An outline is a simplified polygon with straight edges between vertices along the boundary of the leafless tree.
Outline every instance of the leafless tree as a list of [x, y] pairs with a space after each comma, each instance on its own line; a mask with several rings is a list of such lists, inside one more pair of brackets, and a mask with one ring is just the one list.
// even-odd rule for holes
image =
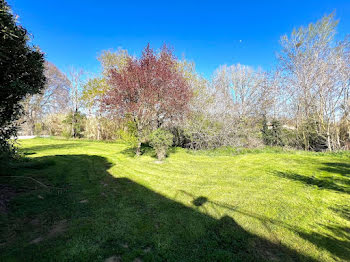
[[25, 124], [24, 127], [29, 134], [33, 135], [35, 132], [35, 125], [41, 122], [47, 115], [55, 113], [61, 113], [66, 111], [68, 106], [69, 98], [69, 89], [70, 83], [66, 76], [51, 62], [45, 62], [45, 70], [46, 82], [44, 90], [39, 94], [34, 95], [27, 98], [23, 103], [24, 109], [26, 113], [24, 117]]
[[270, 89], [267, 74], [259, 70], [256, 71], [249, 67], [238, 64], [230, 66], [221, 66], [215, 73], [213, 79], [210, 83], [204, 82], [197, 90], [191, 113], [191, 117], [186, 128], [192, 142], [191, 146], [195, 148], [211, 148], [221, 146], [256, 146], [260, 141], [258, 137], [259, 131], [258, 125], [263, 111], [268, 111], [272, 103], [267, 101], [270, 99]]
[[[292, 108], [296, 127], [304, 140], [305, 149], [312, 149], [307, 137], [307, 132], [313, 132], [326, 141], [326, 145], [329, 150], [340, 148], [341, 146], [337, 124], [341, 116], [341, 108], [344, 108], [344, 100], [349, 88], [349, 61], [348, 57], [349, 43], [347, 39], [337, 42], [335, 40], [336, 27], [338, 22], [334, 20], [334, 15], [332, 14], [306, 27], [301, 27], [298, 29], [294, 29], [290, 37], [285, 35], [281, 39], [282, 51], [279, 56], [280, 68], [284, 81], [284, 88], [288, 97], [288, 101], [286, 104]], [[311, 131], [309, 127], [313, 127]]]
[[75, 127], [77, 123], [77, 115], [83, 106], [82, 96], [82, 92], [84, 83], [83, 79], [84, 73], [85, 72], [81, 69], [77, 69], [73, 67], [71, 67], [68, 73], [68, 78], [70, 82], [69, 96], [69, 100], [70, 104], [72, 117], [71, 122], [71, 133], [72, 137], [76, 137], [77, 136]]

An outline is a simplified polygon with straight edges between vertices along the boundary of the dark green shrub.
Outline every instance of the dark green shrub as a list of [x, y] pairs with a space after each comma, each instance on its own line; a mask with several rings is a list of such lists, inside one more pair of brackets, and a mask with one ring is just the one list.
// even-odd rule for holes
[[83, 114], [79, 112], [75, 112], [73, 116], [73, 114], [74, 113], [70, 112], [63, 121], [64, 124], [68, 124], [70, 127], [70, 129], [67, 129], [64, 135], [65, 137], [69, 135], [71, 137], [75, 137], [79, 138], [83, 137], [83, 133], [85, 129], [85, 124], [86, 116]]
[[181, 147], [185, 148], [188, 147], [191, 142], [191, 141], [187, 135], [186, 134], [184, 128], [183, 128], [179, 126], [175, 126], [177, 127], [172, 127], [170, 130], [173, 135], [173, 145], [177, 147]]
[[285, 145], [283, 137], [283, 129], [281, 123], [277, 120], [273, 120], [269, 126], [266, 117], [263, 118], [262, 129], [262, 137], [265, 145], [274, 146], [283, 146]]

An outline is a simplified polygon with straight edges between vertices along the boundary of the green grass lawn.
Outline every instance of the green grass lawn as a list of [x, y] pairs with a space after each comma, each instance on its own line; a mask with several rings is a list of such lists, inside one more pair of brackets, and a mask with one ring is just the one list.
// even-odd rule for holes
[[[20, 141], [20, 145], [28, 160], [2, 166], [0, 181], [2, 187], [11, 197], [9, 208], [0, 214], [0, 261], [104, 261], [108, 258], [112, 261], [313, 261], [350, 261], [350, 153], [315, 153], [296, 151], [287, 152], [271, 149], [241, 153], [228, 149], [194, 152], [178, 148], [174, 149], [163, 163], [158, 163], [148, 148], [142, 157], [133, 157], [132, 150], [122, 143], [113, 143], [41, 138]], [[45, 183], [46, 187], [29, 178]], [[12, 178], [2, 176], [17, 176]]]

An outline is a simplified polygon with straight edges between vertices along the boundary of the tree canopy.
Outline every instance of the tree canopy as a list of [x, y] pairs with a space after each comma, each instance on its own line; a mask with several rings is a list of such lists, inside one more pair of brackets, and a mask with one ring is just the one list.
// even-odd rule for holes
[[147, 45], [139, 59], [129, 57], [126, 66], [121, 70], [111, 69], [108, 80], [110, 88], [103, 98], [104, 107], [110, 110], [114, 110], [119, 114], [130, 117], [137, 127], [138, 135], [141, 144], [141, 139], [152, 130], [168, 125], [182, 118], [186, 112], [190, 98], [192, 93], [189, 85], [182, 72], [177, 69], [177, 62], [170, 49], [164, 46], [161, 51], [157, 54]]
[[8, 139], [12, 136], [16, 135], [17, 129], [17, 125], [15, 121], [18, 120], [22, 113], [22, 106], [20, 102], [28, 95], [39, 93], [43, 89], [45, 84], [44, 67], [44, 56], [37, 47], [32, 46], [29, 42], [30, 38], [25, 28], [17, 24], [16, 19], [12, 13], [10, 8], [4, 0], [0, 0], [0, 5], [0, 144], [1, 150], [8, 149], [9, 144]]

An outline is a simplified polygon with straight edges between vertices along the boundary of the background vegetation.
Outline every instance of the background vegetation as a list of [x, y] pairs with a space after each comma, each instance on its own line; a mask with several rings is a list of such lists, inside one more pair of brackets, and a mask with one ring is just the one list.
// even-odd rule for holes
[[22, 134], [42, 134], [103, 140], [112, 140], [128, 136], [136, 139], [135, 147], [138, 155], [142, 143], [148, 144], [150, 134], [159, 127], [174, 134], [173, 145], [195, 149], [209, 149], [227, 146], [253, 148], [269, 145], [316, 151], [348, 149], [350, 143], [349, 106], [349, 42], [347, 36], [339, 41], [335, 40], [337, 22], [333, 13], [316, 22], [296, 29], [288, 36], [282, 36], [280, 41], [282, 49], [278, 56], [277, 68], [269, 72], [238, 64], [229, 66], [225, 65], [216, 70], [212, 79], [205, 79], [196, 72], [194, 63], [184, 60], [178, 60], [166, 46], [156, 52], [148, 45], [140, 57], [133, 57], [124, 49], [102, 51], [98, 59], [101, 63], [101, 74], [93, 76], [81, 70], [72, 68], [68, 74], [64, 74], [51, 63], [45, 65], [46, 86], [42, 94], [30, 96], [23, 102], [26, 113], [23, 119]]

